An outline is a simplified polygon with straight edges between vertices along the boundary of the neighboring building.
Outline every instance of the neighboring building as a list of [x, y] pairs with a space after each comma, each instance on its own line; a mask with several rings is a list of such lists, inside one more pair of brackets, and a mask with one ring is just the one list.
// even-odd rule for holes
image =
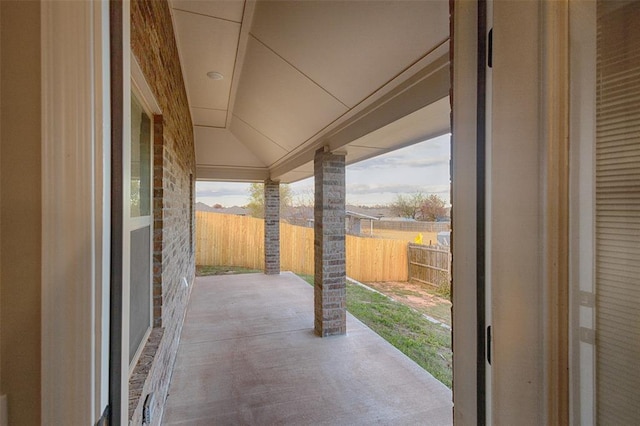
[[232, 206], [234, 207], [224, 208], [219, 210], [220, 213], [236, 215], [241, 216], [246, 216], [250, 215], [249, 209], [248, 209], [244, 207]]
[[437, 233], [437, 241], [438, 245], [450, 247], [450, 243], [451, 231], [442, 231]]
[[314, 210], [313, 206], [294, 206], [286, 209], [286, 212], [281, 212], [281, 218], [288, 223], [297, 226], [309, 227], [313, 227], [314, 215]]
[[195, 209], [196, 211], [213, 212], [218, 212], [222, 209], [219, 209], [201, 202], [197, 202], [195, 205]]
[[373, 232], [373, 221], [378, 220], [376, 217], [369, 216], [364, 214], [358, 213], [352, 211], [346, 210], [345, 215], [345, 222], [346, 230], [347, 234], [355, 235], [357, 236], [363, 233], [362, 226], [362, 220], [366, 218], [369, 227], [365, 232], [372, 236]]
[[98, 2], [37, 1], [0, 1], [0, 393], [6, 397], [9, 424], [95, 425], [111, 413], [109, 424], [142, 424], [145, 403], [154, 425], [160, 422], [194, 276], [194, 182], [198, 180], [265, 182], [265, 274], [279, 273], [279, 185], [315, 175], [315, 323], [311, 326], [319, 336], [346, 333], [344, 302], [345, 165], [452, 131], [452, 205], [454, 422], [458, 424], [635, 424], [639, 416], [640, 302], [639, 163], [640, 81], [640, 1], [410, 1], [334, 2], [141, 0]]
[[222, 207], [218, 208], [199, 202], [195, 206], [195, 210], [198, 211], [210, 212], [214, 213], [229, 214], [241, 216], [245, 216], [249, 215], [249, 209], [242, 207], [235, 206], [229, 207]]
[[436, 232], [447, 231], [451, 229], [450, 222], [431, 222], [419, 221], [411, 218], [393, 217], [383, 217], [376, 221], [364, 220], [365, 226], [370, 226], [376, 229], [381, 229], [411, 232]]
[[383, 217], [387, 217], [391, 216], [391, 209], [387, 207], [381, 206], [363, 206], [347, 205], [346, 208], [350, 211], [374, 217], [378, 219]]

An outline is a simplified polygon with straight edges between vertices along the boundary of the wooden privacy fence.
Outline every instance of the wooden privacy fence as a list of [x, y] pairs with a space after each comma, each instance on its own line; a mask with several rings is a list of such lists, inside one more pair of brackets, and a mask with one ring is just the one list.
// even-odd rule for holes
[[236, 266], [255, 269], [264, 269], [264, 221], [260, 219], [239, 216], [197, 211], [196, 216], [196, 264], [201, 265], [230, 266]]
[[407, 281], [408, 277], [407, 272], [407, 242], [399, 240], [368, 238], [364, 238], [347, 235], [346, 240], [347, 275], [355, 280], [367, 282], [384, 281]]
[[[262, 219], [198, 211], [196, 215], [196, 265], [236, 266], [255, 269], [264, 269], [264, 224]], [[408, 277], [407, 272], [407, 242], [396, 240], [377, 239], [346, 236], [347, 275], [359, 281], [406, 281]], [[314, 236], [313, 229], [280, 223], [281, 253], [281, 269], [309, 275], [314, 274]]]
[[409, 280], [414, 280], [440, 288], [446, 287], [448, 288], [450, 280], [450, 271], [451, 261], [449, 249], [435, 246], [430, 246], [414, 244], [408, 244], [409, 269], [408, 274]]
[[451, 230], [450, 222], [434, 222], [412, 221], [406, 221], [380, 220], [362, 219], [361, 226], [363, 230], [371, 228], [376, 229], [381, 229], [414, 232], [439, 232]]

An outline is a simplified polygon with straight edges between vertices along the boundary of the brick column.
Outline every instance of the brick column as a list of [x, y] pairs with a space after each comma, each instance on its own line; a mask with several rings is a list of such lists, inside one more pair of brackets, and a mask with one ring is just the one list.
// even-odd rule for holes
[[314, 221], [315, 274], [314, 279], [314, 292], [315, 334], [323, 336], [346, 334], [346, 269], [345, 246], [345, 156], [320, 149], [316, 152], [314, 160], [315, 190]]
[[279, 182], [268, 180], [264, 181], [264, 233], [265, 241], [264, 245], [265, 251], [265, 262], [264, 273], [268, 275], [275, 275], [280, 273], [280, 203]]

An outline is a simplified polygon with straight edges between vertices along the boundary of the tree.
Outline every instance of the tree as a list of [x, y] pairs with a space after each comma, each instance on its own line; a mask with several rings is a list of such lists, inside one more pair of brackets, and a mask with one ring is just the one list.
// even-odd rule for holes
[[313, 208], [315, 203], [315, 194], [313, 188], [307, 188], [301, 191], [295, 196], [294, 205], [298, 207], [308, 207]]
[[410, 195], [398, 194], [394, 202], [390, 204], [389, 208], [393, 214], [402, 217], [414, 219], [418, 219], [421, 214], [421, 209], [426, 197], [422, 193], [418, 192]]
[[300, 223], [306, 224], [310, 220], [314, 219], [314, 213], [315, 195], [313, 189], [307, 189], [296, 194], [293, 204], [294, 204], [294, 208], [292, 209], [291, 216]]
[[[260, 183], [252, 183], [249, 188], [250, 200], [247, 206], [251, 215], [252, 216], [258, 218], [264, 218], [264, 205], [265, 201], [264, 194], [264, 184]], [[292, 190], [288, 184], [279, 184], [280, 200], [280, 210], [282, 214], [284, 211], [292, 205]]]
[[445, 202], [442, 198], [434, 194], [432, 194], [425, 198], [422, 204], [420, 209], [421, 215], [421, 219], [425, 221], [435, 221], [439, 218], [443, 217], [447, 215], [447, 211], [446, 207]]

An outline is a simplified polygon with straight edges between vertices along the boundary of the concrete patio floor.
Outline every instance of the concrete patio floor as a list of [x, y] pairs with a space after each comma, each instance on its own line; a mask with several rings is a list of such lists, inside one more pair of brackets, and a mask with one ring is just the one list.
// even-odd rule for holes
[[378, 424], [401, 425], [452, 425], [451, 391], [416, 364], [355, 318], [348, 314], [346, 336], [319, 338], [313, 334], [313, 288], [296, 275], [285, 272], [278, 276], [267, 276], [260, 274], [202, 277], [196, 279], [185, 321], [164, 415], [164, 424], [231, 425], [363, 425]]

